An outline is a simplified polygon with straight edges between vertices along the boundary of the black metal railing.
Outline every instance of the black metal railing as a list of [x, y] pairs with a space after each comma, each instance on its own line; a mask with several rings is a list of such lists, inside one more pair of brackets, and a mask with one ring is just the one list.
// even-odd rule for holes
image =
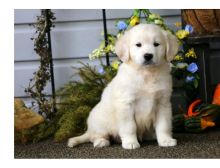
[[[50, 56], [50, 66], [51, 82], [52, 95], [53, 101], [53, 112], [56, 112], [57, 111], [56, 106], [56, 101], [55, 86], [54, 73], [53, 66], [53, 62], [52, 51], [51, 36], [50, 29], [48, 29], [47, 32], [48, 44], [48, 48]], [[48, 21], [49, 18], [48, 16], [49, 14], [49, 9], [46, 9], [45, 13], [45, 17]], [[49, 21], [48, 22], [49, 24]]]
[[[103, 19], [102, 17], [103, 23], [104, 35], [105, 43], [105, 47], [107, 47], [108, 43], [108, 37], [107, 26], [106, 17], [106, 13], [105, 9], [102, 9], [102, 13]], [[106, 65], [109, 66], [110, 64], [109, 58], [109, 54], [107, 52], [106, 55]]]

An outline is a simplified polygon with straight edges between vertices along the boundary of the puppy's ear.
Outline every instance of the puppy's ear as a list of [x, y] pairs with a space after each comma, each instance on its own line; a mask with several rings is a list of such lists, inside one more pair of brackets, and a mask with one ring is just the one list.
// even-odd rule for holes
[[166, 39], [166, 59], [169, 63], [172, 60], [178, 51], [179, 46], [178, 41], [178, 40], [175, 35], [174, 35], [167, 31], [163, 31], [164, 34]]
[[115, 47], [115, 51], [117, 55], [120, 59], [122, 62], [126, 62], [128, 61], [130, 57], [129, 54], [130, 56], [129, 49], [129, 32], [125, 32], [125, 34], [120, 37], [116, 42]]

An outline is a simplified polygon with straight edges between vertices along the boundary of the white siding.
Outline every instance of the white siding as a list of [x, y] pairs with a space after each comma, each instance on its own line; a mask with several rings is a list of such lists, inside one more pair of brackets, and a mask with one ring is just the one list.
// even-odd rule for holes
[[[96, 61], [92, 62], [88, 60], [88, 55], [93, 49], [98, 47], [102, 39], [101, 32], [103, 31], [102, 14], [102, 10], [54, 10], [56, 19], [54, 28], [51, 33], [52, 43], [52, 49], [54, 62], [55, 84], [57, 89], [70, 80], [73, 74], [72, 66], [80, 66], [77, 61], [89, 62], [94, 65], [99, 63]], [[15, 10], [14, 42], [15, 56], [14, 54], [15, 64], [15, 93], [15, 97], [25, 97], [24, 88], [28, 86], [29, 80], [32, 76], [33, 72], [38, 68], [39, 60], [33, 49], [33, 42], [29, 39], [34, 36], [35, 30], [29, 24], [36, 22], [36, 16], [40, 14], [40, 10]], [[108, 31], [111, 32], [115, 32], [115, 20], [129, 17], [131, 13], [131, 10], [112, 10], [106, 10]], [[153, 12], [161, 14], [164, 18], [167, 24], [172, 28], [176, 21], [180, 21], [180, 10], [152, 10]], [[50, 94], [50, 83], [46, 89], [46, 93]]]

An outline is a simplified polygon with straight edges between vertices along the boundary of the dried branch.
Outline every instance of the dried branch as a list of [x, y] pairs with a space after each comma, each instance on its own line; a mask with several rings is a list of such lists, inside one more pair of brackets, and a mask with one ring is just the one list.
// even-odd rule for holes
[[[34, 40], [34, 48], [35, 52], [39, 55], [40, 59], [40, 64], [39, 68], [35, 73], [34, 71], [33, 77], [30, 81], [29, 85], [25, 90], [25, 92], [29, 94], [37, 103], [39, 107], [39, 113], [49, 119], [51, 118], [52, 114], [52, 108], [53, 104], [52, 101], [48, 100], [45, 93], [43, 93], [44, 89], [46, 86], [51, 77], [50, 70], [50, 64], [51, 54], [49, 50], [47, 33], [48, 33], [53, 26], [54, 28], [53, 21], [54, 19], [55, 21], [54, 13], [49, 10], [41, 10], [41, 15], [37, 17], [37, 22], [34, 26], [36, 30], [37, 37], [31, 39]], [[46, 12], [48, 12], [47, 18], [46, 16]]]

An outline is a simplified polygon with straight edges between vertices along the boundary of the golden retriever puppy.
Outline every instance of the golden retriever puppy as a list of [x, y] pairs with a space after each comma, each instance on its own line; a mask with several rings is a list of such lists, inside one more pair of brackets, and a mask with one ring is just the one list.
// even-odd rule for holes
[[159, 146], [167, 147], [176, 145], [177, 141], [172, 138], [171, 127], [171, 123], [172, 115], [170, 99], [172, 88], [172, 79], [170, 73], [170, 62], [178, 51], [178, 42], [175, 36], [168, 32], [161, 29], [159, 26], [150, 24], [139, 24], [126, 32], [116, 43], [115, 50], [117, 55], [123, 62], [119, 68], [117, 74], [104, 90], [100, 101], [91, 111], [87, 121], [88, 128], [84, 135], [68, 139], [68, 147], [73, 147], [79, 144], [87, 142], [92, 142], [95, 147], [100, 147], [109, 146], [110, 144], [109, 138], [112, 137], [114, 138], [119, 137], [122, 143], [122, 147], [126, 149], [135, 149], [140, 147], [139, 141], [148, 137], [153, 129], [155, 133]]

